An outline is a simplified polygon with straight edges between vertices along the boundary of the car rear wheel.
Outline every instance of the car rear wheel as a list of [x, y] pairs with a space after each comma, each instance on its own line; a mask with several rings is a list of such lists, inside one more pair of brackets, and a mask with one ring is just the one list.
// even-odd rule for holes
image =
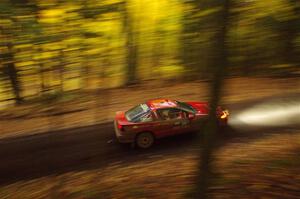
[[149, 148], [153, 145], [154, 141], [154, 135], [153, 137], [152, 133], [148, 132], [145, 132], [138, 134], [136, 138], [136, 144], [139, 148], [143, 148], [144, 149]]

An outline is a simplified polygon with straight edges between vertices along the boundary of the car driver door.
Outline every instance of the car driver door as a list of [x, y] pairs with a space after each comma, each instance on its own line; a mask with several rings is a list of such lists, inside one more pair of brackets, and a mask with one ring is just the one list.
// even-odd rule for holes
[[184, 133], [190, 130], [190, 125], [191, 123], [189, 118], [188, 117], [188, 113], [182, 110], [175, 108], [170, 110], [169, 115], [172, 121], [172, 128], [173, 134], [177, 134]]
[[159, 125], [157, 129], [157, 133], [159, 137], [163, 137], [171, 135], [179, 134], [187, 131], [189, 127], [189, 120], [186, 116], [185, 112], [176, 108], [164, 108], [166, 109], [161, 109], [157, 110], [157, 114], [159, 118]]

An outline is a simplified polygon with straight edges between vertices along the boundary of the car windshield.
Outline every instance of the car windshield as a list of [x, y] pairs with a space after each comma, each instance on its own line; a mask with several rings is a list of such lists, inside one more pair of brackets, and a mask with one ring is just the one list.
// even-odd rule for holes
[[125, 114], [127, 120], [130, 121], [134, 122], [139, 120], [140, 117], [144, 115], [150, 111], [150, 108], [145, 104], [141, 104], [127, 111]]
[[186, 103], [182, 102], [176, 101], [177, 102], [177, 106], [181, 109], [187, 111], [187, 112], [196, 113], [196, 110], [190, 105]]

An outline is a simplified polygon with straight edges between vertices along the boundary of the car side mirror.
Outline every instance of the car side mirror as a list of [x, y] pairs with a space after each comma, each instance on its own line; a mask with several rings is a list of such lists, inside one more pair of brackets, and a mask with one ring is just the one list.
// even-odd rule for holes
[[189, 113], [188, 115], [188, 119], [192, 120], [193, 118], [194, 120], [195, 116], [193, 113]]

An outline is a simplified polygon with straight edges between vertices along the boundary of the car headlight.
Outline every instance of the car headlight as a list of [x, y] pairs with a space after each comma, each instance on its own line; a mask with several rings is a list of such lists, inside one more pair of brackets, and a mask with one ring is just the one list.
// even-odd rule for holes
[[222, 119], [224, 119], [228, 117], [229, 115], [229, 111], [228, 110], [224, 110], [223, 112], [222, 110], [222, 115], [219, 117]]

